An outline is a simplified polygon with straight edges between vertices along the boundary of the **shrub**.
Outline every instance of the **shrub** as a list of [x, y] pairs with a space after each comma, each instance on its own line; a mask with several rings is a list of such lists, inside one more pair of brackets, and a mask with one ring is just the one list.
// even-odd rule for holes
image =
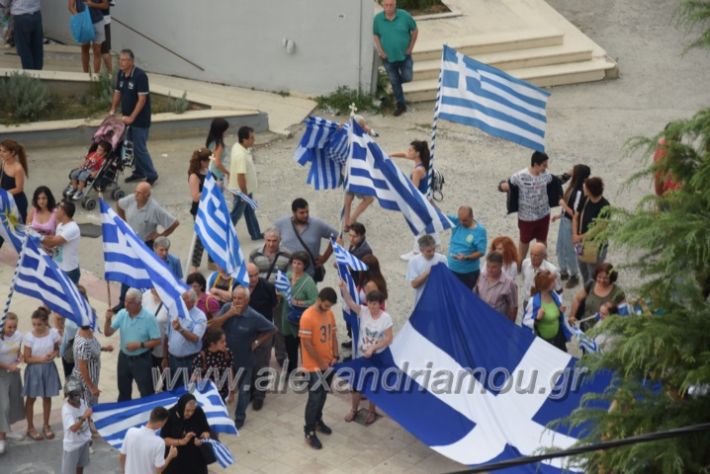
[[317, 103], [320, 108], [329, 108], [340, 113], [350, 113], [349, 106], [354, 103], [359, 111], [370, 110], [376, 111], [378, 108], [375, 104], [372, 96], [362, 94], [346, 86], [340, 86], [331, 94], [324, 96], [320, 96], [316, 98]]
[[5, 77], [0, 80], [0, 108], [5, 112], [7, 120], [11, 123], [17, 123], [33, 121], [38, 119], [39, 115], [49, 107], [51, 100], [51, 95], [48, 87], [38, 79], [23, 73], [14, 72]]

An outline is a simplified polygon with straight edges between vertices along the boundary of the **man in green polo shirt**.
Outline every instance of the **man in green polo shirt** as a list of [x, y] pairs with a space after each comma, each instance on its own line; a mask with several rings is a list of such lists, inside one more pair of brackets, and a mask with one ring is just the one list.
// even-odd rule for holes
[[406, 107], [402, 84], [411, 81], [413, 77], [413, 63], [411, 55], [418, 35], [416, 23], [410, 14], [406, 10], [396, 8], [396, 0], [382, 0], [383, 11], [374, 16], [373, 29], [375, 46], [390, 79], [396, 104], [394, 115], [398, 116], [406, 111]]

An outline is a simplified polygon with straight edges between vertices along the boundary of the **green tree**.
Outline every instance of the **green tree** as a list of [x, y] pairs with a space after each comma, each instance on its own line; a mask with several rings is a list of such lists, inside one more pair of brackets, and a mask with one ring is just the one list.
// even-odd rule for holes
[[[587, 401], [602, 399], [611, 403], [610, 410], [596, 409], [587, 403], [574, 412], [568, 420], [575, 424], [589, 423], [590, 432], [580, 445], [670, 429], [710, 421], [710, 107], [697, 112], [691, 119], [670, 122], [664, 131], [654, 137], [632, 139], [629, 143], [631, 149], [651, 158], [660, 145], [666, 158], [657, 163], [652, 160], [645, 170], [632, 177], [631, 181], [652, 178], [656, 173], [669, 174], [683, 186], [662, 196], [651, 195], [644, 198], [632, 212], [615, 208], [605, 223], [607, 227], [602, 238], [607, 237], [617, 246], [628, 251], [643, 281], [636, 293], [644, 308], [641, 316], [608, 318], [594, 329], [594, 333], [603, 332], [616, 341], [613, 349], [605, 353], [585, 355], [579, 363], [595, 371], [612, 370], [616, 379], [605, 394], [588, 397]], [[582, 456], [589, 472], [676, 472], [710, 472], [710, 432], [588, 453]], [[679, 21], [689, 27], [702, 28], [702, 33], [690, 46], [710, 48], [710, 1], [683, 0], [679, 12]], [[665, 137], [665, 145], [658, 144], [661, 137]]]

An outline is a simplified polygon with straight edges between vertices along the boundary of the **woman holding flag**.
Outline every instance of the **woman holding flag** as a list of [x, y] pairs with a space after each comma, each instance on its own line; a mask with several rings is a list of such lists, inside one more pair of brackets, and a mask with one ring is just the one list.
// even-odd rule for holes
[[306, 271], [310, 263], [310, 257], [303, 251], [293, 253], [291, 260], [291, 270], [287, 275], [291, 284], [291, 298], [288, 304], [282, 305], [282, 330], [285, 342], [288, 361], [287, 373], [291, 374], [298, 366], [298, 351], [300, 343], [298, 335], [300, 317], [305, 310], [316, 302], [318, 291], [315, 281]]
[[[196, 218], [200, 199], [205, 179], [207, 175], [212, 153], [209, 148], [202, 148], [194, 151], [189, 163], [188, 174], [188, 185], [192, 200], [190, 212], [194, 220]], [[199, 238], [195, 238], [194, 246], [191, 258], [191, 263], [192, 267], [188, 273], [192, 273], [199, 268], [202, 258], [204, 248]]]

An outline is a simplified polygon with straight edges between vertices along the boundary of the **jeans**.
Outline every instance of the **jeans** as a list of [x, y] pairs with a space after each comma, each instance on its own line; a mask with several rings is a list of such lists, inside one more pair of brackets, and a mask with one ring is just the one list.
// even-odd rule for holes
[[171, 377], [172, 377], [179, 372], [186, 372], [180, 374], [183, 384], [186, 385], [189, 383], [193, 368], [192, 363], [193, 359], [198, 355], [194, 354], [184, 357], [177, 357], [171, 354], [168, 354], [168, 363], [170, 370]]
[[78, 284], [79, 282], [81, 272], [79, 267], [75, 268], [75, 269], [68, 272], [64, 272], [67, 276], [74, 284]]
[[250, 392], [252, 368], [250, 367], [235, 367], [234, 368], [238, 378], [237, 389], [237, 401], [235, 411], [235, 423], [243, 423], [246, 417], [246, 410], [250, 401]]
[[[298, 354], [300, 342], [298, 336], [286, 335], [285, 334], [284, 339], [288, 361], [287, 372], [290, 375], [297, 368], [298, 364]], [[292, 324], [287, 322], [286, 324]]]
[[14, 26], [14, 35], [17, 52], [20, 57], [23, 69], [40, 70], [43, 68], [43, 46], [44, 38], [41, 12], [37, 11], [36, 13], [17, 15], [13, 16]]
[[308, 392], [308, 397], [305, 409], [305, 419], [304, 432], [307, 434], [315, 431], [317, 425], [322, 419], [322, 413], [330, 386], [333, 374], [331, 371], [327, 376], [322, 372], [318, 371], [309, 373]]
[[476, 271], [468, 273], [462, 273], [452, 272], [469, 290], [473, 290], [477, 283], [480, 274], [480, 270], [476, 270]]
[[391, 62], [386, 60], [383, 63], [391, 84], [395, 101], [398, 106], [405, 106], [405, 101], [402, 84], [413, 81], [413, 61], [411, 56], [406, 56], [406, 58], [402, 61]]
[[601, 247], [597, 257], [597, 261], [593, 263], [585, 263], [578, 260], [579, 269], [582, 276], [582, 283], [583, 285], [591, 279], [595, 269], [598, 264], [604, 262], [607, 254], [608, 247]]
[[137, 356], [130, 356], [121, 351], [119, 353], [117, 371], [118, 390], [119, 390], [118, 402], [131, 400], [132, 396], [132, 386], [133, 380], [135, 380], [142, 398], [154, 393], [154, 389], [152, 379], [152, 360], [151, 351], [147, 351]]
[[577, 257], [572, 240], [572, 220], [566, 217], [562, 217], [560, 220], [556, 249], [559, 267], [562, 272], [566, 272], [571, 276], [575, 276], [578, 272]]
[[[248, 231], [252, 240], [258, 240], [262, 238], [259, 224], [254, 210], [247, 203], [237, 196], [234, 197], [232, 212], [230, 214], [232, 222], [235, 225], [244, 214]], [[250, 193], [248, 197], [253, 197]]]
[[[251, 378], [252, 381], [251, 396], [254, 400], [264, 400], [266, 395], [266, 391], [264, 388], [264, 382], [263, 378], [268, 374], [268, 370], [264, 370], [261, 374], [262, 369], [268, 369], [270, 365], [271, 352], [273, 340], [273, 338], [266, 341], [258, 347], [254, 352], [254, 365]], [[257, 387], [256, 381], [259, 379], [260, 383]]]
[[149, 128], [144, 128], [132, 126], [130, 128], [130, 138], [133, 143], [134, 156], [135, 174], [144, 177], [149, 180], [156, 179], [158, 175], [155, 169], [150, 155], [147, 148], [147, 143], [149, 135]]

